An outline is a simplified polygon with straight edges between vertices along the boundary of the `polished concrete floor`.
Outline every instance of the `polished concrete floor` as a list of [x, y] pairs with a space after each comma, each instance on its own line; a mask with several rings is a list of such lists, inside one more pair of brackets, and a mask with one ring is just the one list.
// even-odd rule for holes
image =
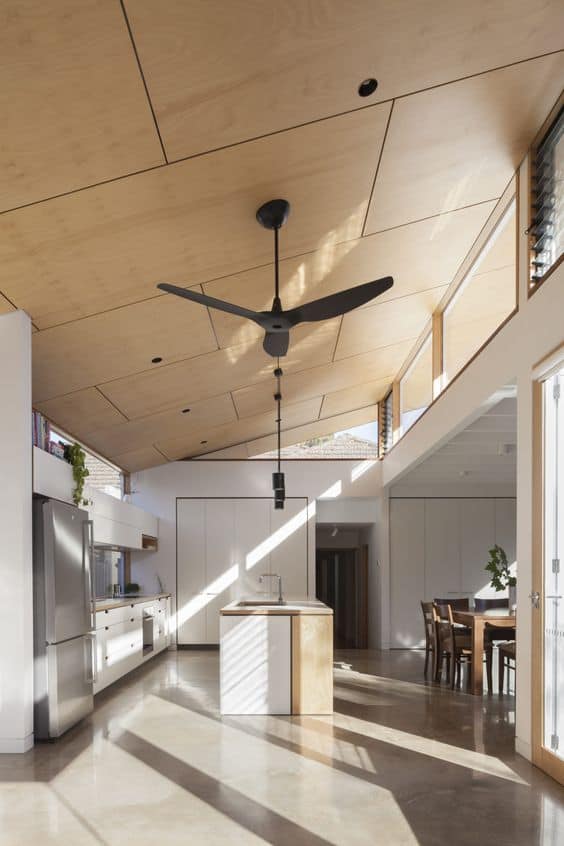
[[56, 743], [39, 745], [25, 756], [0, 756], [0, 846], [115, 844], [178, 844], [196, 846], [273, 844], [277, 846], [357, 846], [445, 846], [486, 843], [502, 846], [558, 846], [564, 843], [564, 790], [513, 752], [514, 700], [512, 696], [478, 698], [423, 683], [421, 652], [340, 652], [335, 663], [335, 714], [331, 717], [220, 717], [218, 711], [218, 653], [208, 651], [170, 651], [97, 696], [95, 714]]

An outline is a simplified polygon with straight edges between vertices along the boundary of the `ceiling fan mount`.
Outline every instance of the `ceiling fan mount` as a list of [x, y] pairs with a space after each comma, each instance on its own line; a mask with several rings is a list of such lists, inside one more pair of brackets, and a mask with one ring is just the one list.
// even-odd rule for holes
[[260, 206], [256, 213], [256, 220], [265, 228], [271, 230], [279, 230], [287, 222], [290, 212], [290, 204], [287, 200], [281, 199], [275, 199], [267, 202]]
[[393, 285], [393, 279], [389, 276], [332, 294], [288, 310], [283, 309], [279, 291], [279, 230], [287, 222], [290, 211], [289, 201], [282, 199], [274, 199], [263, 204], [256, 212], [256, 220], [265, 228], [274, 232], [274, 278], [275, 286], [274, 297], [270, 311], [257, 312], [195, 291], [166, 283], [159, 283], [157, 287], [162, 290], [199, 303], [207, 307], [219, 310], [251, 320], [259, 325], [265, 332], [263, 348], [271, 356], [277, 358], [285, 356], [288, 349], [290, 337], [290, 329], [301, 323], [327, 320], [343, 315], [382, 294]]

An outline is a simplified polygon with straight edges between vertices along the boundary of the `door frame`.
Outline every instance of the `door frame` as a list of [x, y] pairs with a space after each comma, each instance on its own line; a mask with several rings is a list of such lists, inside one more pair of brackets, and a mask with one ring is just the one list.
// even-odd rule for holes
[[532, 756], [534, 764], [560, 783], [564, 785], [564, 761], [555, 755], [543, 745], [544, 731], [544, 549], [544, 419], [543, 386], [547, 380], [564, 366], [564, 345], [562, 345], [536, 366], [533, 372], [533, 388], [532, 501], [532, 591], [540, 594], [539, 607], [532, 607], [532, 648], [531, 652], [532, 664]]

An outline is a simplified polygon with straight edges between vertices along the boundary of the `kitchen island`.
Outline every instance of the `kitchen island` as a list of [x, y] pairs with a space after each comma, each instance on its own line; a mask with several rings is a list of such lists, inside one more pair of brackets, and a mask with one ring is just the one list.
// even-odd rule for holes
[[232, 601], [220, 611], [220, 686], [222, 714], [331, 714], [333, 710], [333, 610], [317, 600], [301, 599], [289, 599], [282, 603], [261, 598]]

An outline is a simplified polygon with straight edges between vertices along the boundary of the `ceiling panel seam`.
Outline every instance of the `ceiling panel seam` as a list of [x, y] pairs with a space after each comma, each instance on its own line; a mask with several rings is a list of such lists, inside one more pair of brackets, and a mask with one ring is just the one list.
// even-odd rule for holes
[[[115, 382], [163, 369], [210, 354], [212, 353], [206, 353], [190, 357], [165, 364], [160, 367], [156, 367], [136, 372], [127, 376], [121, 376], [107, 381], [92, 385], [86, 385], [64, 394], [59, 394], [41, 399], [41, 403], [65, 398], [92, 387], [96, 388], [105, 396], [102, 388]], [[338, 364], [381, 350], [388, 349], [399, 344], [407, 343], [412, 340], [416, 340], [416, 337], [414, 337], [373, 349], [343, 357], [335, 362], [328, 362], [288, 372], [286, 376], [292, 376], [306, 373], [321, 367], [326, 367], [332, 364]], [[267, 383], [270, 377], [265, 375], [264, 379], [232, 388], [227, 392], [243, 390], [256, 387]], [[168, 404], [158, 411], [132, 418], [126, 418], [129, 420], [138, 420], [145, 419], [166, 410], [172, 410], [175, 406]], [[226, 391], [222, 391], [209, 397], [205, 397], [205, 401], [211, 399], [225, 395]], [[395, 373], [390, 375], [390, 379], [394, 377]], [[202, 400], [197, 399], [192, 402], [198, 402]], [[364, 384], [362, 381], [354, 384]], [[385, 375], [382, 380], [389, 378]]]
[[[397, 225], [388, 229], [375, 231], [362, 236], [335, 242], [335, 246], [340, 246], [358, 241], [363, 237], [367, 238], [424, 222], [430, 220], [443, 217], [493, 202], [498, 202], [501, 197], [494, 197], [444, 212]], [[93, 312], [68, 320], [52, 324], [43, 328], [34, 325], [38, 332], [47, 332], [54, 329], [102, 315], [161, 298], [169, 295], [158, 293], [153, 296], [131, 301], [114, 307]], [[272, 262], [250, 266], [234, 273], [226, 274], [201, 281], [202, 282], [182, 286], [188, 288], [194, 288], [199, 287], [205, 293], [205, 286], [258, 270], [274, 266]], [[310, 250], [286, 256], [279, 263], [282, 269], [285, 262], [308, 256], [314, 256], [320, 250]], [[20, 308], [4, 294], [2, 295], [16, 308]], [[391, 297], [384, 302], [391, 302], [402, 297]], [[440, 283], [426, 290], [430, 290], [445, 283]], [[212, 320], [212, 326], [215, 334], [215, 327]], [[404, 296], [412, 296], [412, 294], [405, 294]], [[484, 227], [491, 216], [489, 215]]]
[[382, 142], [377, 161], [369, 195], [369, 197], [363, 223], [361, 230], [361, 237], [365, 237], [365, 232], [373, 196], [377, 178], [381, 163], [394, 109], [395, 100], [392, 100]]
[[156, 115], [148, 88], [143, 69], [140, 60], [136, 44], [133, 35], [126, 9], [125, 10], [124, 0], [120, 0], [120, 4], [134, 54], [145, 92], [147, 100], [152, 116], [156, 132], [158, 137], [165, 163], [168, 164], [169, 162], [161, 134]]
[[133, 177], [166, 167], [242, 145], [318, 123], [380, 106], [389, 102], [415, 96], [431, 90], [453, 84], [546, 57], [563, 53], [562, 49], [542, 54], [451, 80], [403, 94], [365, 106], [358, 107], [294, 125], [211, 149], [164, 163], [87, 185], [71, 190], [6, 209], [0, 211], [0, 215], [6, 214], [82, 192], [87, 190]]
[[[276, 429], [250, 440], [244, 440], [233, 443], [229, 443], [223, 446], [216, 447], [206, 452], [198, 453], [194, 453], [194, 456], [188, 455], [178, 459], [171, 459], [167, 458], [167, 461], [180, 461], [189, 460], [195, 456], [199, 457], [203, 455], [213, 454], [218, 451], [239, 446], [247, 446], [254, 441], [270, 437], [276, 434]], [[370, 403], [354, 409], [324, 418], [320, 417], [309, 423], [300, 424], [286, 428], [282, 427], [282, 432], [291, 432], [302, 428], [316, 422], [329, 422], [345, 415], [369, 408], [376, 403]], [[153, 443], [154, 448], [164, 456], [165, 454]]]
[[[125, 422], [130, 422], [130, 418], [110, 399], [106, 395], [97, 385], [93, 385], [95, 386], [91, 386], [123, 417]], [[88, 388], [84, 388], [77, 391], [70, 394], [64, 395], [69, 397], [73, 393], [77, 393], [83, 390], [88, 390]], [[51, 400], [45, 400], [41, 402], [46, 402]], [[57, 399], [56, 397], [51, 399]], [[115, 425], [120, 425], [118, 424], [112, 424]]]

